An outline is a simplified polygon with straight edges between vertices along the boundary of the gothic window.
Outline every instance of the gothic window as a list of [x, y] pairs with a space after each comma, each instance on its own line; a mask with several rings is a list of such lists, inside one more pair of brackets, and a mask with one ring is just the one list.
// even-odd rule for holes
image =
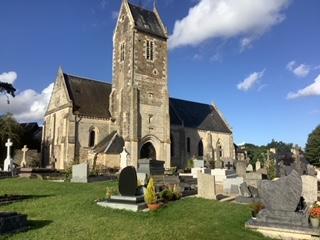
[[190, 153], [190, 146], [191, 142], [190, 144], [190, 139], [191, 138], [187, 137], [187, 153]]
[[121, 43], [120, 48], [120, 62], [123, 62], [125, 59], [125, 43]]
[[203, 155], [203, 145], [202, 140], [200, 140], [198, 146], [198, 157], [203, 157], [204, 153]]
[[89, 136], [89, 147], [91, 147], [95, 146], [95, 136], [96, 134], [94, 129], [92, 129], [91, 131], [90, 129]]
[[223, 156], [223, 150], [221, 145], [220, 140], [218, 140], [216, 148], [217, 150], [217, 155], [218, 159], [221, 159]]
[[153, 61], [154, 59], [154, 41], [148, 40], [146, 40], [146, 59], [150, 61]]

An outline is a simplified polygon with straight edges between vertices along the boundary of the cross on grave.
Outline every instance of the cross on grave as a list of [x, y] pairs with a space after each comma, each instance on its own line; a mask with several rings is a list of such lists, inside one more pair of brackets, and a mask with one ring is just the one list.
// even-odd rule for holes
[[11, 141], [10, 137], [5, 144], [5, 145], [7, 148], [7, 156], [4, 162], [4, 171], [11, 171], [12, 169], [12, 159], [10, 155], [10, 149], [13, 144]]
[[226, 166], [229, 171], [233, 165], [229, 162], [228, 162]]
[[21, 160], [20, 166], [23, 168], [26, 167], [26, 160], [25, 156], [26, 158], [26, 153], [29, 149], [28, 150], [27, 145], [23, 145], [25, 146], [20, 150], [23, 152], [22, 162]]

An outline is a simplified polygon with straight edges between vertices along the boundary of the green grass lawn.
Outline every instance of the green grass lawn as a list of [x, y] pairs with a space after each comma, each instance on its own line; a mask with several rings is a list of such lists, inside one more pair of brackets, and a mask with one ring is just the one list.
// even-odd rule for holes
[[245, 206], [229, 203], [225, 203], [195, 198], [189, 198], [172, 203], [155, 213], [135, 213], [98, 207], [93, 200], [104, 197], [106, 186], [117, 183], [93, 183], [89, 184], [57, 183], [38, 180], [11, 179], [0, 181], [0, 195], [7, 194], [14, 194], [33, 195], [33, 198], [5, 206], [0, 206], [0, 211], [14, 211], [27, 214], [31, 227], [29, 231], [9, 236], [0, 237], [0, 239], [21, 239], [25, 240], [38, 239], [83, 239], [87, 240], [92, 239], [98, 240], [115, 239], [158, 239], [190, 239], [194, 240], [201, 239], [241, 239], [245, 240], [266, 239], [259, 234], [245, 229], [243, 224], [250, 218], [250, 210]]

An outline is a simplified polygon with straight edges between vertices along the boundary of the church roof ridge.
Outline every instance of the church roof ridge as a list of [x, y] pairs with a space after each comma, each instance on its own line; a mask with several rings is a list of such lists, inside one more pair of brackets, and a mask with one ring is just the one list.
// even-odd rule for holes
[[113, 84], [111, 83], [100, 80], [95, 79], [87, 77], [79, 76], [80, 75], [71, 74], [64, 72], [63, 73], [63, 74], [69, 76], [69, 77], [78, 78], [80, 80], [86, 81], [90, 81], [102, 84], [111, 85]]
[[183, 99], [172, 97], [170, 97], [170, 99], [175, 100], [181, 101], [194, 104], [199, 104], [209, 106], [213, 106], [211, 104], [200, 102], [198, 102], [190, 100]]

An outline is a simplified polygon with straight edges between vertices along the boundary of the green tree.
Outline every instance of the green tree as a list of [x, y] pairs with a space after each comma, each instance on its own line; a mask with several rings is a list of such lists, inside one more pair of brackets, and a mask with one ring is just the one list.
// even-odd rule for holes
[[291, 143], [285, 143], [281, 141], [277, 141], [273, 139], [272, 139], [271, 143], [270, 143], [266, 145], [267, 149], [274, 148], [276, 149], [277, 154], [285, 154], [290, 153], [293, 146], [293, 144]]
[[13, 149], [17, 149], [17, 148], [21, 147], [21, 139], [23, 135], [23, 130], [21, 126], [20, 125], [10, 113], [8, 113], [0, 117], [0, 162], [2, 166], [4, 160], [6, 156], [6, 149], [5, 144], [8, 138], [10, 138], [13, 143]]
[[305, 154], [306, 160], [308, 160], [311, 164], [320, 166], [320, 125], [319, 125], [310, 133], [308, 138], [305, 150]]
[[[0, 82], [0, 93], [2, 93], [6, 95], [6, 94], [10, 94], [13, 97], [15, 97], [15, 93], [16, 89], [14, 88], [12, 84], [3, 82]], [[10, 102], [8, 96], [7, 97], [7, 101], [9, 105]]]

